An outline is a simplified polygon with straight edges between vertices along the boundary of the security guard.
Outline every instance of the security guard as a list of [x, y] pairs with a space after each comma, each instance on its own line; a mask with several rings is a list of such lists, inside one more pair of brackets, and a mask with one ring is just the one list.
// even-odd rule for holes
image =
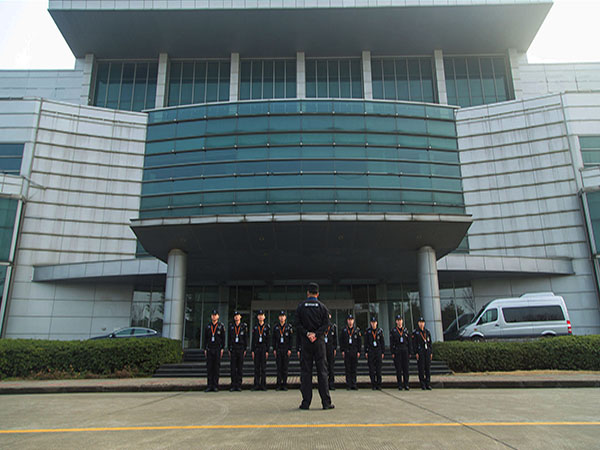
[[431, 390], [430, 381], [430, 366], [433, 354], [432, 353], [432, 345], [431, 334], [425, 327], [425, 321], [422, 317], [418, 319], [418, 326], [413, 333], [413, 348], [417, 360], [419, 377], [421, 388], [424, 390]]
[[381, 377], [382, 365], [382, 361], [384, 357], [385, 345], [383, 330], [377, 326], [377, 318], [373, 315], [370, 322], [371, 326], [365, 333], [364, 351], [368, 361], [369, 373], [373, 390], [381, 390], [382, 376]]
[[222, 357], [225, 344], [225, 329], [223, 324], [219, 320], [219, 314], [217, 310], [213, 310], [211, 314], [211, 322], [207, 324], [204, 334], [204, 350], [207, 363], [207, 385], [206, 392], [217, 392], [219, 382], [220, 362]]
[[241, 391], [243, 372], [243, 362], [246, 355], [248, 340], [248, 328], [247, 324], [241, 322], [241, 315], [238, 311], [234, 311], [234, 322], [229, 326], [228, 347], [231, 363], [231, 386], [230, 391]]
[[409, 390], [409, 359], [412, 352], [411, 338], [407, 330], [403, 325], [403, 319], [401, 315], [396, 315], [396, 326], [390, 332], [390, 346], [394, 362], [399, 390]]
[[252, 390], [266, 391], [266, 361], [268, 358], [270, 331], [270, 327], [265, 321], [265, 315], [263, 310], [259, 310], [257, 314], [258, 323], [253, 327], [251, 351], [254, 364], [254, 385]]
[[276, 360], [277, 368], [277, 385], [276, 390], [280, 390], [287, 391], [287, 383], [289, 359], [291, 354], [293, 329], [291, 325], [286, 322], [286, 311], [281, 311], [279, 314], [279, 322], [275, 324], [272, 335], [273, 348]]
[[310, 283], [307, 292], [307, 299], [299, 303], [296, 312], [296, 328], [298, 336], [301, 341], [301, 382], [302, 402], [299, 409], [309, 409], [312, 398], [312, 374], [313, 360], [316, 364], [318, 383], [318, 388], [322, 404], [322, 408], [326, 410], [334, 408], [329, 394], [327, 369], [325, 360], [326, 346], [324, 339], [324, 335], [329, 325], [329, 312], [326, 306], [318, 299], [319, 293], [319, 286], [315, 283]]
[[353, 314], [349, 314], [347, 318], [347, 326], [345, 327], [340, 335], [340, 348], [342, 352], [345, 368], [347, 390], [357, 390], [357, 365], [362, 345], [361, 339], [362, 339], [361, 333], [359, 327], [355, 325], [355, 320]]
[[337, 335], [337, 325], [331, 323], [331, 314], [329, 314], [329, 320], [330, 324], [327, 329], [325, 333], [324, 338], [326, 345], [326, 353], [328, 374], [329, 390], [335, 390], [335, 377], [334, 368], [338, 342]]

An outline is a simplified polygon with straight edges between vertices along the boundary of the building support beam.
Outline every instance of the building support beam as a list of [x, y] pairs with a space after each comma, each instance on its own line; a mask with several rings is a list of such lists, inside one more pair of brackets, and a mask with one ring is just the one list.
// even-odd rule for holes
[[417, 252], [417, 263], [421, 311], [427, 327], [431, 333], [433, 341], [443, 341], [443, 334], [438, 276], [436, 257], [435, 251], [432, 247], [424, 246]]
[[184, 327], [185, 295], [187, 267], [187, 255], [182, 250], [176, 249], [172, 249], [168, 255], [168, 262], [165, 292], [164, 319], [163, 323], [162, 336], [172, 339], [183, 340]]
[[443, 54], [442, 50], [436, 49], [434, 52], [433, 63], [434, 61], [434, 70], [436, 86], [436, 90], [438, 99], [438, 103], [443, 104], [448, 104], [448, 100], [446, 84], [444, 63]]
[[362, 51], [362, 62], [364, 98], [368, 100], [373, 99], [372, 77], [371, 64], [371, 51]]
[[94, 72], [95, 58], [95, 54], [88, 53], [83, 60], [83, 65], [82, 88], [80, 96], [80, 105], [89, 105], [92, 103], [92, 99], [94, 95], [93, 78]]
[[508, 50], [508, 68], [512, 82], [512, 88], [514, 99], [519, 100], [523, 99], [523, 91], [521, 85], [520, 65], [520, 61], [525, 55], [519, 54], [516, 49], [512, 48]]
[[231, 52], [230, 67], [230, 87], [229, 100], [232, 102], [237, 102], [239, 99], [239, 86], [240, 64], [240, 57], [239, 53]]
[[167, 104], [167, 88], [168, 66], [168, 53], [160, 53], [159, 56], [156, 94], [155, 107], [158, 108], [169, 106]]
[[297, 92], [297, 98], [302, 99], [306, 98], [306, 75], [305, 56], [305, 52], [296, 52], [296, 68], [297, 72], [296, 76]]

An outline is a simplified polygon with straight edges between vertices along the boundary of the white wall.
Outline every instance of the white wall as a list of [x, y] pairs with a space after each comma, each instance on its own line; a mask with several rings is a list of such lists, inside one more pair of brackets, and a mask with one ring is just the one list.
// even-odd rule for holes
[[579, 129], [582, 120], [581, 111], [575, 112], [574, 106], [564, 109], [562, 104], [592, 103], [598, 105], [583, 112], [583, 116], [600, 118], [600, 99], [585, 100], [589, 94], [566, 94], [500, 104], [461, 109], [457, 114], [457, 124], [466, 212], [473, 215], [474, 222], [468, 233], [470, 254], [573, 258], [574, 276], [524, 279], [478, 280], [473, 282], [474, 294], [479, 305], [498, 296], [517, 296], [526, 292], [551, 291], [564, 296], [570, 312], [575, 333], [600, 333], [600, 313], [584, 222], [578, 195], [577, 170], [573, 163], [570, 130]]
[[83, 78], [83, 70], [0, 70], [0, 98], [39, 97], [78, 104], [80, 101]]
[[[137, 217], [139, 208], [147, 115], [42, 100], [3, 102], [10, 112], [35, 103], [41, 112], [34, 120], [39, 126], [28, 129], [33, 138], [30, 176], [32, 183], [28, 190], [6, 327], [6, 337], [28, 337], [58, 339], [76, 339], [89, 337], [129, 323], [133, 287], [121, 285], [32, 283], [33, 265], [57, 264], [133, 258], [137, 242], [129, 226], [130, 219]], [[19, 123], [18, 116], [13, 114], [14, 124]], [[21, 133], [15, 126], [14, 135]]]

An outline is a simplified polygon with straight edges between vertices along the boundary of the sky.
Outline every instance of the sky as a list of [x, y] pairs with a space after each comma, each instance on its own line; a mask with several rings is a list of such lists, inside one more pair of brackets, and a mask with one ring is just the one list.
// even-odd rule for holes
[[[74, 67], [74, 58], [68, 47], [47, 11], [48, 0], [0, 0], [0, 69], [70, 69]], [[528, 52], [528, 58], [531, 63], [552, 62], [600, 62], [600, 0], [555, 0], [555, 3]]]

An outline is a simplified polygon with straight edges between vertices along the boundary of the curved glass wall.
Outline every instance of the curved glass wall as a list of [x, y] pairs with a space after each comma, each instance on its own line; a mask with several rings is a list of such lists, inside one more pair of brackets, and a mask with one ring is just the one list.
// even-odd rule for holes
[[140, 218], [195, 216], [199, 215], [304, 212], [383, 212], [464, 214], [464, 206], [453, 108], [443, 106], [384, 101], [336, 100], [271, 100], [207, 105], [151, 111], [149, 115]]

